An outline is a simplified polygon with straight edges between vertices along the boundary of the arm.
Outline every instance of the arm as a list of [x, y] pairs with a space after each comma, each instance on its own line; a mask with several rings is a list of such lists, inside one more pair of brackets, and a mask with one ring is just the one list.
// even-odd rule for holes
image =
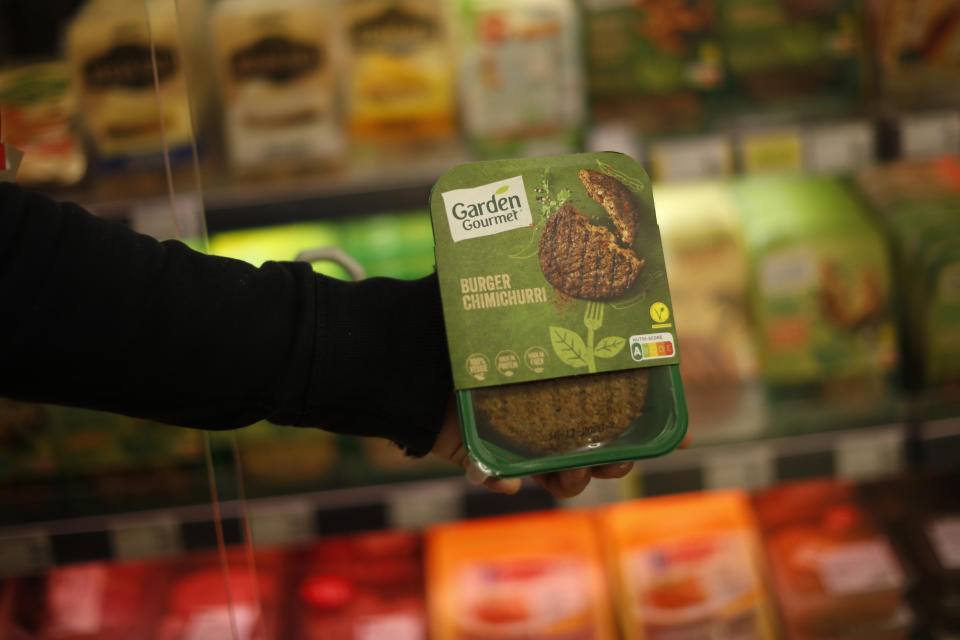
[[262, 419], [359, 435], [389, 437], [417, 455], [430, 450], [439, 431], [451, 386], [436, 276], [410, 282], [379, 278], [349, 284], [315, 274], [306, 263], [268, 263], [259, 269], [240, 261], [200, 254], [175, 241], [161, 242], [90, 215], [74, 204], [60, 204], [9, 184], [0, 184], [0, 393], [24, 400], [81, 406], [149, 418], [172, 424], [213, 429], [240, 427]]

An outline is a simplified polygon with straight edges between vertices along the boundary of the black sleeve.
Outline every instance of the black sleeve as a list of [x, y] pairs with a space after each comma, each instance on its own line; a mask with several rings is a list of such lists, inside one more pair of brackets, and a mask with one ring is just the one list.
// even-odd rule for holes
[[90, 215], [74, 204], [60, 204], [7, 183], [0, 183], [0, 393], [17, 399], [106, 410], [178, 425], [211, 429], [236, 428], [264, 419], [283, 424], [319, 427], [336, 432], [390, 438], [417, 456], [428, 452], [435, 438], [452, 388], [436, 275], [412, 282], [377, 277], [353, 284], [315, 274], [306, 263], [268, 262], [258, 269], [244, 262], [197, 253], [178, 241], [161, 242]]

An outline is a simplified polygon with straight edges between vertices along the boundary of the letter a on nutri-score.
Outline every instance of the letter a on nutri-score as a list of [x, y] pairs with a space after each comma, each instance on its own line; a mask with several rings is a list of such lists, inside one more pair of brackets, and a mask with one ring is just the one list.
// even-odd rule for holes
[[458, 242], [469, 239], [492, 235], [519, 228], [532, 226], [533, 222], [522, 176], [513, 177], [472, 188], [459, 189], [443, 192], [442, 196], [453, 241]]

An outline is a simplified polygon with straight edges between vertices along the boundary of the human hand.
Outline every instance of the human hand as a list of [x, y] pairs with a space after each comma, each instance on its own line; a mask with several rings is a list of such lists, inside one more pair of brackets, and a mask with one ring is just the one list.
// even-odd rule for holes
[[[455, 399], [450, 398], [443, 423], [431, 453], [459, 467], [470, 477], [476, 480], [490, 490], [498, 493], [513, 494], [520, 490], [521, 478], [503, 478], [485, 477], [472, 465], [462, 440]], [[622, 463], [554, 472], [533, 476], [534, 480], [557, 498], [571, 498], [581, 493], [593, 478], [606, 479], [621, 478], [628, 474], [634, 466], [633, 462]], [[690, 444], [689, 433], [678, 448], [687, 448]]]

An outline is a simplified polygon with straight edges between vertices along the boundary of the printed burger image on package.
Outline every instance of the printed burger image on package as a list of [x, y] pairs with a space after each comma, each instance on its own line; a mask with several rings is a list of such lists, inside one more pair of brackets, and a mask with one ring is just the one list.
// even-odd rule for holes
[[674, 449], [686, 435], [687, 413], [679, 371], [676, 331], [650, 181], [643, 169], [627, 155], [604, 152], [553, 157], [489, 161], [460, 165], [447, 172], [432, 188], [431, 207], [436, 257], [450, 357], [464, 441], [475, 466], [488, 475], [509, 477], [660, 456]]

